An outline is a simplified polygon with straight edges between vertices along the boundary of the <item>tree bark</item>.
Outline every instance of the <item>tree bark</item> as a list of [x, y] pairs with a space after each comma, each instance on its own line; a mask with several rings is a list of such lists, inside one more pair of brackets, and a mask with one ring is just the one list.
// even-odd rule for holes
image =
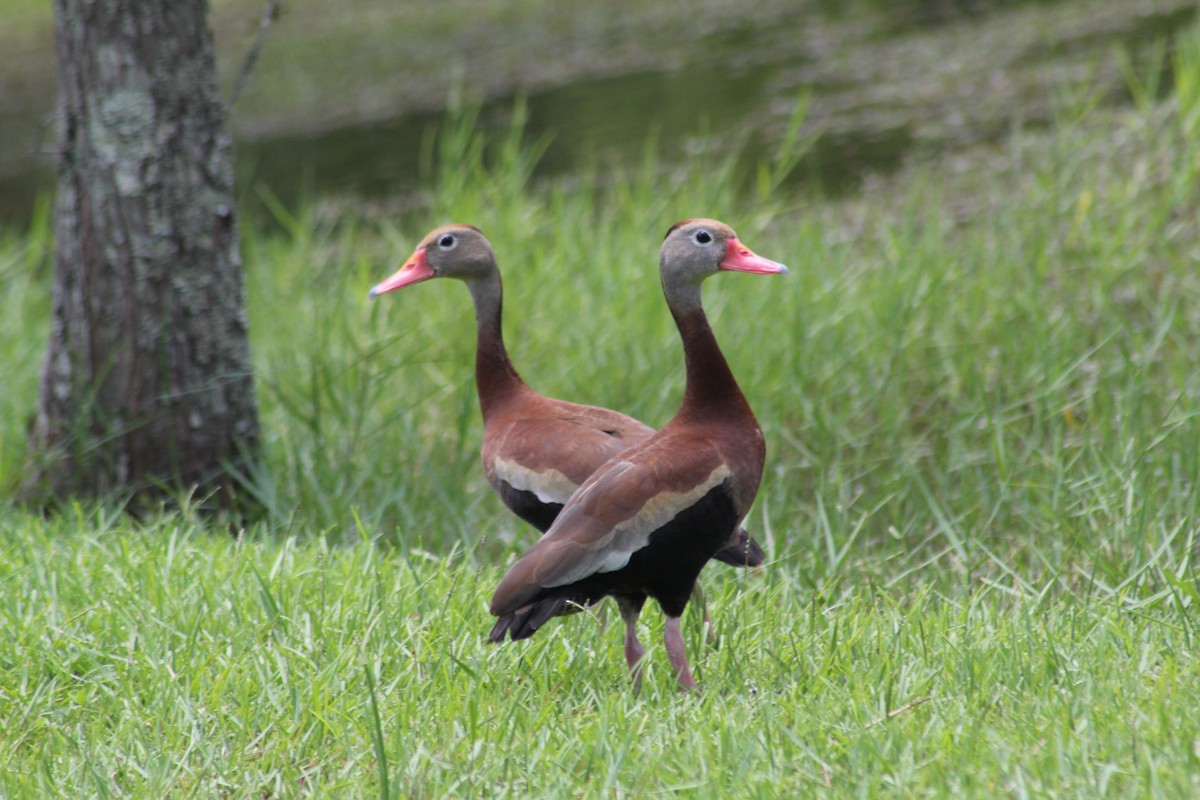
[[56, 251], [52, 331], [42, 375], [39, 408], [31, 438], [36, 465], [25, 489], [39, 499], [79, 495], [160, 497], [182, 491], [217, 496], [225, 506], [236, 487], [235, 474], [258, 459], [259, 429], [252, 379], [242, 268], [234, 206], [231, 143], [226, 133], [205, 0], [55, 0], [60, 92], [61, 149], [56, 200]]

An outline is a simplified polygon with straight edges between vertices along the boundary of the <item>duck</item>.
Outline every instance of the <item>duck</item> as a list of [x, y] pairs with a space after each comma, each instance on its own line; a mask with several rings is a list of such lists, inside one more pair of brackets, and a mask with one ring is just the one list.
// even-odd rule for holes
[[758, 490], [765, 462], [765, 440], [756, 418], [719, 347], [701, 303], [701, 281], [723, 270], [762, 275], [787, 274], [786, 266], [751, 252], [728, 224], [704, 218], [679, 221], [668, 230], [659, 252], [662, 291], [682, 339], [685, 365], [685, 388], [680, 408], [662, 429], [611, 457], [577, 488], [542, 537], [509, 567], [490, 599], [490, 613], [498, 618], [487, 637], [490, 643], [529, 638], [552, 618], [585, 609], [610, 596], [615, 599], [625, 625], [624, 653], [635, 689], [640, 687], [645, 650], [637, 635], [637, 620], [646, 600], [653, 597], [665, 615], [664, 648], [681, 689], [696, 691], [679, 622], [703, 566], [727, 545], [748, 512]]
[[[487, 237], [472, 224], [453, 224], [435, 228], [421, 240], [411, 255], [393, 275], [373, 287], [368, 295], [373, 298], [434, 278], [452, 278], [465, 282], [473, 302], [477, 325], [475, 369], [476, 387], [484, 427], [481, 458], [486, 480], [508, 509], [540, 532], [547, 531], [568, 499], [597, 468], [625, 449], [650, 438], [655, 432], [651, 426], [618, 411], [551, 398], [534, 391], [520, 376], [510, 358], [502, 334], [503, 284], [494, 251]], [[745, 530], [738, 528], [713, 558], [735, 566], [750, 568], [763, 565], [766, 552]]]

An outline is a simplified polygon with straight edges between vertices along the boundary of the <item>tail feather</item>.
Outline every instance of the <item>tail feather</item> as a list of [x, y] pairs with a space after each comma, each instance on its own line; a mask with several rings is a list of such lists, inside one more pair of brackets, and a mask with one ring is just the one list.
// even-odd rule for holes
[[743, 529], [739, 527], [732, 536], [730, 542], [712, 557], [717, 560], [738, 567], [750, 568], [761, 566], [765, 561], [765, 553], [761, 546]]
[[509, 629], [512, 625], [516, 615], [512, 614], [502, 617], [497, 621], [488, 635], [487, 640], [488, 643], [497, 643], [503, 641]]
[[550, 596], [534, 602], [500, 618], [492, 629], [487, 638], [488, 643], [502, 642], [506, 634], [514, 641], [530, 637], [551, 618], [562, 613], [572, 613], [564, 610], [568, 602], [568, 598], [560, 596]]
[[524, 638], [531, 636], [551, 618], [561, 613], [568, 599], [560, 596], [545, 599], [534, 604], [533, 611], [527, 619], [519, 637], [515, 633], [513, 638]]

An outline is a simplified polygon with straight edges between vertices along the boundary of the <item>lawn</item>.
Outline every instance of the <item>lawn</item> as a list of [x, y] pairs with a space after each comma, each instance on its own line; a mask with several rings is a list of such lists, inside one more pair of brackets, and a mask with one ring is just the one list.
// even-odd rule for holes
[[[664, 171], [651, 147], [642, 166], [535, 184], [530, 177], [538, 146], [519, 135], [488, 143], [473, 135], [469, 116], [447, 122], [430, 151], [424, 201], [406, 208], [326, 202], [245, 222], [244, 245], [267, 462], [245, 481], [267, 506], [267, 518], [234, 536], [183, 508], [136, 522], [100, 506], [71, 506], [47, 520], [6, 505], [0, 512], [0, 789], [2, 797], [874, 797], [1187, 797], [1200, 793], [1200, 679], [1195, 556], [1200, 434], [1200, 36], [1178, 49], [1165, 87], [1130, 74], [1133, 107], [1103, 111], [1082, 94], [1064, 95], [1054, 126], [1015, 132], [965, 163], [914, 166], [842, 200], [777, 190], [794, 158], [780, 151], [747, 181], [711, 153]], [[650, 673], [639, 696], [627, 684], [616, 614], [563, 618], [526, 643], [485, 646], [490, 590], [533, 533], [504, 512], [478, 470], [480, 427], [470, 375], [474, 329], [464, 288], [436, 280], [369, 303], [366, 290], [398, 264], [428, 227], [451, 219], [478, 223], [494, 242], [506, 280], [506, 331], [515, 364], [533, 386], [553, 396], [608, 405], [661, 425], [680, 401], [681, 349], [657, 288], [656, 249], [668, 224], [694, 214], [727, 219], [755, 251], [790, 265], [789, 277], [762, 282], [727, 273], [707, 282], [704, 295], [717, 336], [765, 429], [769, 464], [747, 526], [769, 551], [769, 564], [751, 574], [713, 565], [703, 579], [719, 639], [710, 645], [695, 614], [684, 620], [701, 696], [678, 694], [660, 646], [661, 614], [644, 614]], [[0, 242], [0, 354], [9, 371], [0, 404], [0, 487], [16, 486], [48, 323], [49, 238], [45, 214]]]

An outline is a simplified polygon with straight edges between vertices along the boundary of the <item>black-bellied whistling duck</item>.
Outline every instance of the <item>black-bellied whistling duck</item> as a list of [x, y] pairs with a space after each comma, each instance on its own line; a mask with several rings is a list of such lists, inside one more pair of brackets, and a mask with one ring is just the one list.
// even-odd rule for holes
[[[608, 409], [551, 399], [534, 391], [520, 378], [505, 349], [501, 328], [502, 284], [492, 247], [484, 235], [474, 226], [460, 224], [440, 227], [427, 234], [401, 269], [371, 290], [371, 298], [435, 277], [456, 278], [466, 283], [474, 303], [477, 322], [476, 383], [484, 424], [482, 462], [488, 482], [512, 511], [542, 532], [547, 530], [568, 498], [598, 467], [623, 450], [650, 437], [655, 430], [636, 419]], [[715, 557], [736, 566], [761, 566], [765, 553], [740, 527]]]
[[669, 230], [661, 249], [660, 268], [664, 294], [683, 341], [687, 384], [680, 410], [662, 430], [603, 464], [572, 496], [546, 534], [509, 569], [493, 595], [490, 612], [500, 618], [488, 637], [492, 642], [529, 637], [552, 617], [585, 608], [610, 595], [616, 599], [626, 626], [624, 651], [636, 687], [640, 683], [642, 648], [635, 627], [646, 597], [654, 597], [666, 615], [664, 643], [676, 677], [683, 688], [694, 689], [679, 621], [702, 567], [727, 542], [750, 508], [761, 478], [765, 456], [763, 436], [752, 411], [719, 348], [701, 305], [701, 280], [723, 269], [760, 274], [786, 273], [786, 267], [750, 252], [728, 226], [714, 220], [696, 219], [678, 223]]

